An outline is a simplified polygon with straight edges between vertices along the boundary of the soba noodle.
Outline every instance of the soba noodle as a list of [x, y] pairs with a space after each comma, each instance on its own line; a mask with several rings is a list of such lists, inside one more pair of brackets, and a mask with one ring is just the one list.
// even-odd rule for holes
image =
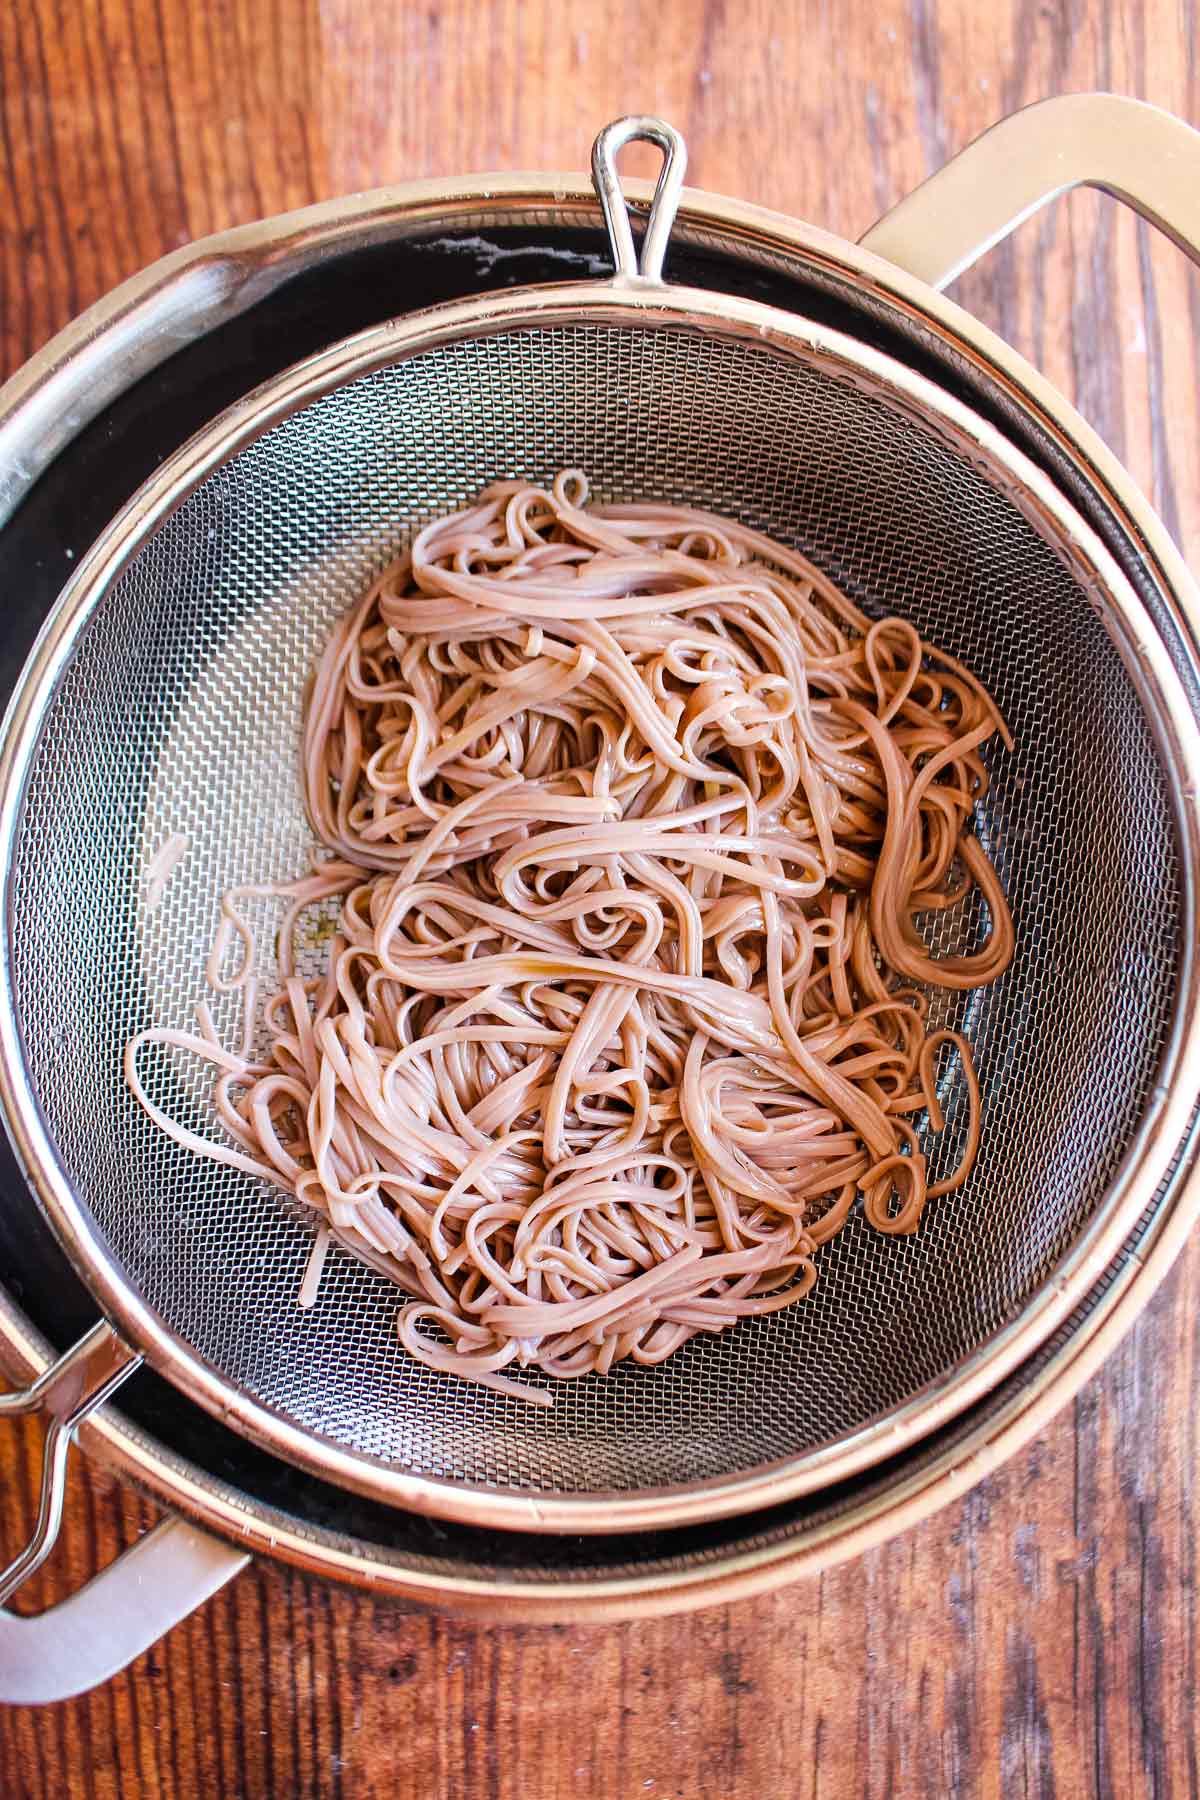
[[170, 879], [175, 870], [186, 857], [190, 848], [190, 841], [185, 835], [176, 833], [169, 837], [150, 860], [144, 873], [144, 904], [147, 912], [155, 911], [160, 906]]
[[[878, 1232], [912, 1233], [928, 1200], [962, 1185], [978, 1151], [981, 1105], [969, 1045], [957, 1031], [927, 1029], [927, 986], [966, 989], [995, 981], [1013, 953], [1005, 894], [970, 823], [989, 782], [981, 750], [1005, 725], [979, 681], [900, 618], [869, 619], [800, 555], [724, 518], [671, 504], [590, 505], [583, 475], [564, 472], [549, 489], [498, 482], [467, 509], [428, 525], [335, 627], [308, 695], [302, 759], [307, 807], [324, 851], [301, 879], [227, 894], [208, 975], [217, 989], [242, 991], [246, 1023], [238, 1050], [222, 1048], [203, 1005], [195, 1034], [152, 1028], [128, 1046], [127, 1077], [141, 1104], [181, 1145], [282, 1186], [323, 1218], [301, 1299], [311, 1305], [331, 1234], [409, 1294], [397, 1318], [401, 1341], [418, 1361], [499, 1387], [523, 1364], [562, 1378], [665, 1359], [691, 1337], [798, 1302], [815, 1281], [814, 1251], [841, 1229], [858, 1197]], [[149, 1098], [137, 1061], [148, 1043], [194, 1051], [217, 1071], [212, 1098], [226, 1144], [183, 1130]], [[946, 1050], [959, 1060], [970, 1112], [965, 1151], [950, 1177], [930, 1183], [914, 1121], [943, 1129], [936, 1065]], [[984, 898], [990, 930], [972, 954], [934, 959], [915, 916], [962, 904], [974, 889]], [[277, 986], [260, 1008], [246, 901], [257, 894], [283, 902]], [[311, 908], [339, 906], [322, 974], [305, 977], [297, 949]]]

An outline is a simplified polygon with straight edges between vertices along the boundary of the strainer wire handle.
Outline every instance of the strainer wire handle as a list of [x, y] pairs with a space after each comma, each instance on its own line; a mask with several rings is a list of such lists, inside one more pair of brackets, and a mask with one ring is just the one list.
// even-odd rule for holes
[[[611, 123], [598, 134], [592, 149], [592, 173], [613, 253], [616, 280], [620, 283], [661, 283], [665, 254], [681, 196], [687, 161], [686, 145], [679, 131], [661, 119], [648, 115], [631, 115]], [[640, 265], [634, 243], [630, 214], [618, 174], [617, 157], [621, 149], [633, 141], [651, 142], [663, 152], [664, 159], [650, 207]]]
[[1094, 186], [1129, 205], [1200, 263], [1200, 132], [1156, 106], [1107, 92], [1062, 95], [1037, 102], [995, 124], [889, 211], [860, 240], [861, 245], [935, 287], [943, 288], [1048, 201], [1078, 186]]
[[49, 1556], [61, 1527], [69, 1449], [76, 1430], [141, 1364], [142, 1358], [103, 1320], [27, 1387], [0, 1396], [0, 1418], [42, 1412], [48, 1416], [37, 1521], [28, 1543], [0, 1575], [0, 1704], [44, 1704], [88, 1690], [125, 1666], [245, 1566], [248, 1555], [179, 1518], [169, 1516], [69, 1598], [37, 1615], [17, 1617], [2, 1605]]
[[131, 1350], [103, 1320], [27, 1388], [0, 1395], [0, 1417], [43, 1411], [49, 1419], [45, 1440], [38, 1516], [29, 1542], [0, 1574], [0, 1605], [4, 1604], [45, 1560], [55, 1545], [61, 1525], [69, 1448], [75, 1432], [86, 1417], [108, 1399], [141, 1362], [141, 1357]]

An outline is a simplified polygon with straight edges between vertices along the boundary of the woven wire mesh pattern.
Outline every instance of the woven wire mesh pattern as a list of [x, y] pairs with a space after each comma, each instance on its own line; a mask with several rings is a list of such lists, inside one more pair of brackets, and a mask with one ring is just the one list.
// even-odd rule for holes
[[[202, 1357], [273, 1410], [368, 1457], [473, 1483], [559, 1493], [655, 1487], [719, 1476], [818, 1448], [893, 1410], [953, 1368], [1021, 1310], [1101, 1202], [1146, 1102], [1169, 1025], [1181, 920], [1178, 860], [1166, 781], [1139, 698], [1089, 595], [1013, 496], [921, 421], [814, 362], [686, 330], [583, 325], [507, 332], [429, 352], [351, 383], [293, 416], [216, 472], [148, 542], [89, 624], [48, 715], [32, 774], [12, 875], [12, 962], [31, 1080], [65, 1168], [134, 1287]], [[805, 549], [872, 613], [898, 612], [977, 671], [1006, 711], [1018, 748], [993, 755], [994, 784], [977, 826], [1005, 879], [1018, 932], [1015, 966], [991, 991], [938, 1002], [939, 1016], [970, 1030], [985, 1100], [983, 1149], [966, 1189], [931, 1206], [915, 1239], [882, 1239], [856, 1217], [820, 1258], [820, 1281], [808, 1302], [689, 1345], [665, 1365], [558, 1384], [548, 1412], [414, 1365], [395, 1343], [393, 1286], [335, 1250], [314, 1309], [296, 1309], [312, 1222], [275, 1190], [178, 1149], [145, 1120], [120, 1078], [121, 1047], [144, 1024], [190, 1025], [224, 889], [302, 870], [310, 840], [296, 775], [303, 682], [334, 617], [403, 542], [407, 527], [463, 503], [496, 476], [550, 477], [560, 466], [584, 467], [602, 498], [659, 498], [710, 506]], [[203, 1074], [183, 1057], [146, 1058], [153, 1092], [184, 1124], [213, 1133]], [[178, 831], [191, 845], [156, 911], [144, 907], [142, 873], [158, 845]], [[965, 1096], [949, 1079], [946, 1133], [931, 1147], [933, 1176], [958, 1160]], [[942, 917], [930, 926], [935, 950], [968, 948], [987, 920]], [[231, 1039], [233, 1012], [213, 1006]]]

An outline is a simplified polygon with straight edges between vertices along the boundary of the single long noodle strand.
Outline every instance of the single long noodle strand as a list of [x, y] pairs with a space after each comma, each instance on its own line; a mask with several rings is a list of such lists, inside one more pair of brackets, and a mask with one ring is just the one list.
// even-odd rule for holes
[[[560, 1380], [665, 1360], [691, 1338], [801, 1301], [814, 1284], [814, 1251], [847, 1225], [859, 1196], [867, 1223], [886, 1234], [916, 1231], [927, 1201], [961, 1187], [973, 1168], [982, 1129], [979, 1085], [966, 1038], [928, 1025], [925, 989], [985, 986], [1007, 968], [1015, 939], [1001, 884], [972, 826], [987, 789], [989, 743], [1010, 738], [996, 706], [968, 668], [897, 618], [870, 619], [799, 554], [729, 520], [679, 505], [592, 505], [583, 475], [564, 470], [549, 487], [498, 482], [467, 509], [427, 524], [334, 628], [307, 695], [302, 768], [308, 810], [320, 847], [307, 874], [226, 894], [208, 971], [215, 989], [240, 994], [245, 1019], [237, 1052], [223, 1049], [203, 1001], [198, 1033], [148, 1028], [126, 1048], [126, 1077], [139, 1104], [180, 1146], [281, 1186], [322, 1216], [299, 1301], [311, 1306], [332, 1242], [398, 1283], [400, 1340], [418, 1363], [545, 1404], [549, 1396], [512, 1378], [529, 1366]], [[141, 1060], [181, 1051], [209, 1064], [224, 1142], [176, 1125], [154, 1099]], [[954, 1173], [930, 1185], [914, 1119], [943, 1130], [935, 1063], [952, 1044], [967, 1092], [966, 1144]], [[970, 952], [940, 960], [925, 949], [918, 914], [962, 908], [979, 896], [989, 932]], [[260, 982], [248, 901], [279, 906], [278, 978]], [[320, 974], [302, 952], [326, 940]]]

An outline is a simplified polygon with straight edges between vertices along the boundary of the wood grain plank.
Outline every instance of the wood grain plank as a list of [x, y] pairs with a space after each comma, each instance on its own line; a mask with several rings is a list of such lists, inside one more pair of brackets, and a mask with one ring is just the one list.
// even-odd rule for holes
[[[1200, 1364], [1200, 1252], [1192, 1248], [1118, 1354], [1038, 1443], [949, 1511], [864, 1559], [763, 1599], [693, 1617], [600, 1630], [468, 1626], [259, 1566], [102, 1691], [54, 1709], [0, 1712], [0, 1790], [7, 1796], [462, 1796], [464, 1800], [788, 1795], [800, 1800], [919, 1795], [1164, 1800], [1197, 1795], [1197, 1375]], [[1081, 0], [824, 0], [783, 8], [774, 0], [658, 0], [651, 25], [636, 0], [494, 0], [381, 6], [366, 0], [94, 0], [34, 0], [0, 12], [0, 369], [11, 370], [84, 304], [187, 237], [358, 187], [480, 168], [583, 166], [594, 127], [626, 110], [661, 110], [688, 134], [693, 182], [804, 216], [851, 236], [990, 122], [1045, 93], [1103, 85], [1150, 98], [1200, 123], [1199, 29], [1193, 0], [1084, 5]], [[1123, 455], [1194, 562], [1200, 560], [1200, 280], [1179, 255], [1099, 196], [1076, 195], [1051, 207], [958, 284], [956, 296], [1035, 360]], [[102, 1472], [77, 1469], [64, 1541], [29, 1598], [61, 1595], [146, 1528], [152, 1509]], [[28, 1427], [0, 1436], [0, 1552], [13, 1549], [32, 1516], [37, 1461]]]

